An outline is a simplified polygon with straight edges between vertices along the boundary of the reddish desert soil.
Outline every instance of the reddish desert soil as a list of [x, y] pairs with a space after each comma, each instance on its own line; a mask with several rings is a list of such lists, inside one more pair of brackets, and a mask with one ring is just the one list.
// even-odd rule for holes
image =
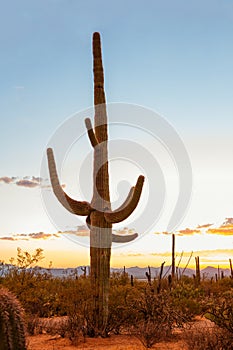
[[[133, 336], [123, 335], [112, 335], [108, 338], [86, 338], [85, 342], [81, 338], [78, 344], [74, 347], [69, 339], [64, 339], [57, 335], [53, 336], [48, 334], [39, 334], [41, 335], [28, 336], [28, 350], [58, 350], [62, 349], [67, 350], [95, 350], [93, 349], [102, 350], [144, 350], [145, 348], [142, 344], [137, 338]], [[178, 331], [175, 335], [172, 341], [166, 342], [161, 342], [154, 345], [151, 349], [160, 350], [187, 350], [187, 346], [182, 331]], [[212, 322], [199, 318], [198, 317], [193, 326], [196, 329], [206, 327], [212, 327]]]
[[[52, 336], [48, 335], [39, 335], [35, 336], [31, 336], [28, 338], [29, 342], [28, 349], [31, 350], [57, 350], [61, 349], [70, 350], [85, 350], [92, 350], [96, 349], [101, 350], [101, 349], [106, 350], [144, 350], [145, 348], [137, 338], [132, 336], [118, 335], [113, 335], [109, 338], [105, 339], [99, 338], [95, 339], [91, 338], [88, 338], [85, 343], [81, 342], [76, 346], [71, 345], [71, 343], [68, 339], [56, 338]], [[153, 346], [153, 349], [162, 350], [186, 350], [184, 342], [180, 341], [174, 342], [162, 342], [157, 344]]]

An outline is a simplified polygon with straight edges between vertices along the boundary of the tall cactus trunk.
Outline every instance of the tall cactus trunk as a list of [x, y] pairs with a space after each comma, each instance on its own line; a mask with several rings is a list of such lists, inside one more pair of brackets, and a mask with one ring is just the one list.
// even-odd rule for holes
[[106, 221], [104, 215], [105, 208], [110, 210], [109, 178], [108, 167], [108, 154], [107, 143], [108, 137], [106, 108], [105, 103], [104, 78], [102, 62], [100, 36], [96, 32], [93, 37], [93, 51], [94, 93], [95, 115], [95, 134], [98, 144], [94, 149], [94, 161], [93, 184], [93, 196], [91, 206], [97, 209], [90, 214], [90, 253], [91, 281], [93, 293], [93, 317], [95, 333], [99, 331], [103, 334], [107, 326], [108, 314], [108, 300], [109, 288], [110, 266], [111, 249], [112, 239], [112, 224]]
[[133, 211], [136, 207], [139, 201], [144, 181], [144, 176], [139, 176], [136, 185], [132, 187], [124, 203], [117, 209], [112, 212], [111, 207], [109, 188], [108, 157], [108, 130], [104, 86], [104, 76], [102, 62], [100, 37], [99, 33], [94, 33], [93, 38], [93, 61], [94, 83], [94, 104], [95, 106], [94, 129], [89, 118], [85, 120], [89, 138], [94, 150], [93, 191], [93, 195], [91, 203], [77, 201], [71, 198], [65, 193], [60, 184], [58, 179], [55, 162], [52, 149], [47, 150], [50, 175], [52, 185], [54, 193], [61, 204], [70, 212], [77, 215], [87, 216], [87, 224], [90, 230], [90, 259], [91, 271], [90, 271], [93, 296], [93, 330], [95, 335], [101, 335], [105, 337], [108, 318], [109, 276], [110, 278], [110, 263], [112, 242], [122, 243], [131, 241], [137, 237], [137, 234], [124, 237], [112, 234], [112, 224], [120, 222], [126, 219]]

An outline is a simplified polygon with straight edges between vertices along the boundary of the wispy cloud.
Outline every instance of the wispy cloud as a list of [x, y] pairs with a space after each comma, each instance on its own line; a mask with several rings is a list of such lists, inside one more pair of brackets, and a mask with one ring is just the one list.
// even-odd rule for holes
[[[211, 223], [199, 225], [195, 228], [187, 228], [180, 230], [175, 233], [178, 236], [191, 236], [197, 234], [201, 234], [201, 233], [209, 235], [211, 234], [228, 236], [233, 235], [233, 218], [226, 218], [224, 222], [220, 226], [216, 227], [210, 227], [214, 225], [215, 224], [211, 224]], [[160, 232], [156, 232], [153, 234], [159, 234], [170, 235], [170, 233], [166, 232], [158, 233]]]
[[197, 229], [193, 229], [187, 228], [186, 229], [178, 231], [178, 235], [189, 235], [200, 234], [201, 232], [201, 231]]
[[14, 178], [5, 176], [0, 178], [0, 182], [2, 182], [6, 184], [9, 184], [13, 182], [13, 179]]
[[220, 225], [221, 229], [223, 227], [231, 226], [230, 227], [232, 226], [233, 228], [233, 218], [225, 218], [225, 220], [221, 226]]
[[[25, 234], [27, 233], [14, 234], [4, 237], [0, 237], [0, 240], [18, 241], [23, 240], [40, 240], [55, 239], [59, 238], [63, 235], [71, 236], [70, 235], [81, 237], [89, 237], [90, 235], [90, 231], [87, 227], [86, 225], [82, 225], [68, 229], [64, 231], [59, 231], [55, 233], [49, 233], [41, 232], [31, 233]], [[112, 232], [118, 235], [121, 236], [129, 235], [134, 233], [134, 229], [129, 229], [125, 227], [124, 229], [120, 230], [115, 230]]]
[[6, 237], [8, 236], [4, 237], [0, 237], [0, 240], [3, 240], [6, 241], [4, 240], [9, 241], [14, 241], [16, 240], [12, 237]]
[[28, 180], [20, 180], [15, 183], [18, 187], [19, 186], [30, 188], [38, 187], [39, 185], [39, 183], [34, 181]]
[[62, 234], [58, 233], [54, 233], [50, 234], [51, 233], [38, 232], [38, 233], [20, 234], [14, 234], [11, 236], [0, 237], [0, 240], [16, 241], [27, 240], [43, 240], [60, 238]]
[[42, 180], [40, 177], [36, 177], [32, 176], [33, 177], [27, 176], [26, 176], [22, 178], [16, 177], [11, 177], [5, 176], [0, 178], [0, 182], [4, 183], [5, 184], [12, 184], [23, 187], [32, 188], [40, 186]]
[[198, 224], [197, 229], [208, 228], [214, 224], [202, 224], [204, 225], [199, 225]]
[[222, 235], [226, 236], [233, 235], [233, 225], [228, 225], [225, 227], [223, 227], [208, 229], [207, 233], [210, 234]]
[[[3, 176], [4, 177], [0, 177], [0, 183], [2, 183], [8, 185], [15, 185], [20, 187], [31, 188], [35, 188], [39, 187], [47, 189], [51, 189], [51, 185], [49, 180], [47, 179], [42, 179], [41, 177], [29, 176], [25, 176], [21, 178], [17, 177], [13, 177]], [[67, 187], [66, 186], [64, 183], [60, 186], [63, 188]]]
[[134, 252], [136, 253], [130, 252], [132, 253], [128, 253], [127, 256], [132, 257], [141, 257], [146, 255], [142, 253], [138, 253]]
[[71, 235], [81, 237], [88, 237], [90, 236], [90, 232], [87, 228], [86, 230], [80, 231], [75, 230], [65, 231], [61, 233], [64, 235]]

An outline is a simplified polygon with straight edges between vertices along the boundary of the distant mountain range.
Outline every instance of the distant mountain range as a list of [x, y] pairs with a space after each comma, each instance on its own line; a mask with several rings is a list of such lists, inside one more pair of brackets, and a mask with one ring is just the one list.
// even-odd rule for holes
[[[216, 274], [221, 276], [222, 272], [225, 277], [230, 276], [230, 269], [219, 269], [209, 266], [201, 270], [201, 277], [208, 278], [215, 277]], [[143, 267], [143, 268], [136, 266], [137, 267], [133, 267], [127, 268], [125, 269], [128, 274], [132, 275], [136, 278], [141, 279], [146, 279], [146, 272], [148, 272], [148, 267]], [[196, 273], [194, 269], [186, 268], [184, 271], [184, 268], [178, 268], [177, 271], [178, 275], [181, 276], [182, 274], [189, 277], [194, 277], [192, 276]], [[158, 277], [160, 273], [160, 267], [150, 267], [152, 278], [152, 279]], [[172, 273], [171, 272], [171, 267], [169, 266], [164, 266], [163, 272], [163, 276], [167, 276]], [[123, 270], [124, 269], [120, 269], [112, 268], [111, 271], [114, 272], [122, 272]]]
[[[52, 268], [48, 269], [39, 267], [35, 268], [41, 273], [50, 273], [52, 276], [61, 278], [65, 277], [76, 276], [80, 276], [84, 275], [85, 266], [79, 266], [75, 268]], [[230, 269], [226, 269], [222, 268], [218, 270], [219, 269], [209, 266], [201, 270], [201, 277], [207, 278], [215, 277], [216, 274], [221, 276], [222, 272], [225, 277], [230, 276]], [[136, 266], [134, 267], [130, 267], [125, 269], [126, 273], [133, 276], [138, 279], [145, 280], [146, 278], [146, 272], [148, 272], [148, 267], [140, 267]], [[195, 270], [188, 268], [184, 270], [183, 268], [179, 268], [178, 271], [179, 276], [184, 275], [191, 277], [195, 274]], [[151, 271], [152, 279], [158, 277], [160, 273], [160, 267], [150, 267]], [[168, 276], [171, 272], [171, 266], [164, 266], [163, 273], [163, 277]], [[123, 268], [111, 268], [111, 272], [119, 273], [123, 272]], [[4, 269], [4, 266], [0, 266], [0, 276], [1, 274], [1, 270], [6, 272], [10, 265], [5, 265], [6, 269]], [[86, 274], [88, 275], [90, 270], [89, 266], [86, 266]]]

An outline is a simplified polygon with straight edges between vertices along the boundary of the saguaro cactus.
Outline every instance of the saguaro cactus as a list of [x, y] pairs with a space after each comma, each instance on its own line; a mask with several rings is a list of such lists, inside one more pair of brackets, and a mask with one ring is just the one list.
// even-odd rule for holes
[[94, 123], [94, 129], [89, 118], [85, 120], [89, 138], [94, 150], [93, 191], [93, 195], [91, 203], [77, 201], [69, 197], [63, 190], [59, 182], [56, 170], [55, 162], [52, 149], [47, 150], [50, 175], [52, 185], [54, 193], [62, 205], [73, 214], [87, 216], [87, 223], [90, 230], [90, 254], [91, 278], [93, 294], [93, 321], [95, 334], [105, 335], [108, 316], [108, 303], [111, 248], [112, 242], [127, 242], [136, 238], [137, 234], [122, 237], [117, 235], [112, 235], [112, 224], [120, 222], [126, 219], [133, 211], [136, 207], [140, 198], [144, 180], [144, 176], [139, 176], [135, 187], [132, 187], [124, 203], [116, 210], [112, 211], [111, 207], [109, 187], [108, 158], [108, 134], [107, 115], [105, 102], [104, 81], [104, 76], [102, 62], [100, 34], [94, 32], [93, 40], [94, 101], [95, 108]]
[[18, 301], [14, 295], [10, 293], [6, 288], [0, 288], [0, 350], [26, 350], [25, 330], [25, 326], [23, 318], [23, 311]]
[[199, 284], [200, 282], [201, 277], [200, 274], [200, 260], [198, 255], [196, 258], [195, 256], [196, 268], [196, 283]]
[[172, 234], [172, 278], [174, 281], [175, 275], [175, 234]]

